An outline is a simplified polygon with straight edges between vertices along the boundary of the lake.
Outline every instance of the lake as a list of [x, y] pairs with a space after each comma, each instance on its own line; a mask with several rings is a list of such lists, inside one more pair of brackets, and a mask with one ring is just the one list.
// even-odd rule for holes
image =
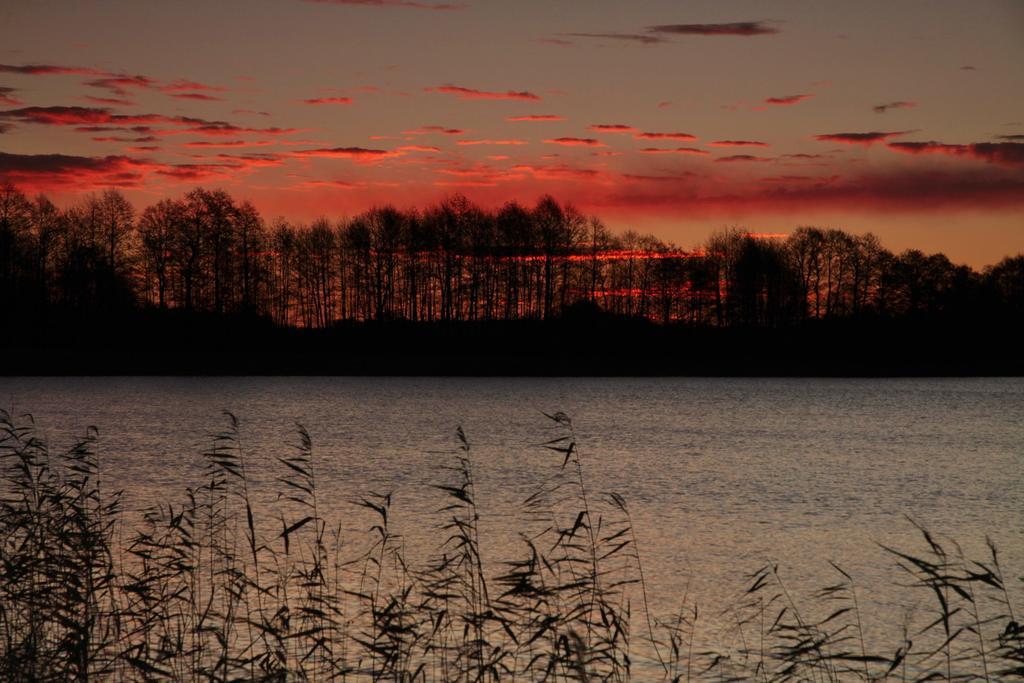
[[928, 603], [928, 596], [898, 590], [896, 562], [878, 544], [920, 551], [923, 544], [908, 515], [943, 539], [956, 539], [968, 555], [984, 556], [986, 535], [1000, 548], [1003, 566], [1014, 576], [1024, 575], [1024, 379], [989, 379], [403, 378], [2, 378], [0, 392], [5, 407], [32, 414], [41, 433], [54, 447], [65, 448], [90, 424], [99, 428], [105, 487], [123, 489], [129, 518], [153, 503], [183, 500], [184, 488], [202, 483], [202, 454], [212, 434], [226, 427], [223, 409], [238, 415], [251, 488], [267, 518], [273, 518], [282, 468], [275, 460], [297, 442], [296, 423], [305, 425], [313, 439], [321, 508], [354, 543], [365, 537], [369, 518], [351, 502], [370, 491], [393, 493], [393, 527], [404, 536], [410, 558], [422, 562], [438, 547], [441, 494], [432, 485], [448, 482], [457, 426], [462, 426], [470, 443], [487, 563], [515, 557], [524, 520], [522, 501], [542, 483], [559, 474], [563, 456], [539, 445], [561, 435], [544, 413], [563, 411], [573, 419], [587, 487], [596, 501], [602, 492], [618, 492], [629, 504], [655, 612], [676, 610], [684, 589], [704, 607], [709, 631], [724, 627], [723, 609], [747, 586], [746, 574], [774, 561], [797, 595], [805, 596], [836, 578], [830, 559], [854, 576], [862, 590], [868, 638], [891, 639], [907, 610]]

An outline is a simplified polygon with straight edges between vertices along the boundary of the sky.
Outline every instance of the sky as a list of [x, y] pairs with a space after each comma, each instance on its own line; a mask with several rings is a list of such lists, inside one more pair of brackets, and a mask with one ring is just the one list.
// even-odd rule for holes
[[599, 216], [614, 230], [636, 229], [689, 248], [724, 226], [779, 233], [807, 224], [877, 235], [890, 249], [921, 248], [978, 267], [1024, 249], [1024, 0], [856, 2], [707, 0], [239, 0], [151, 2], [25, 0], [0, 3], [0, 179], [65, 204], [108, 186], [120, 187], [138, 207], [197, 187], [222, 188], [255, 204], [266, 216], [308, 221], [324, 215], [338, 219], [381, 204], [420, 207], [457, 193], [491, 207], [513, 199], [530, 205], [545, 193]]

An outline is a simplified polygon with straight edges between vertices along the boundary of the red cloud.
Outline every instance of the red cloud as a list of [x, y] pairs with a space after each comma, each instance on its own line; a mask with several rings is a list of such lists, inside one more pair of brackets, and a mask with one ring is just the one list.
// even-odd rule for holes
[[799, 95], [794, 95], [766, 98], [762, 103], [769, 105], [775, 105], [786, 106], [793, 105], [805, 100], [813, 97], [813, 94], [797, 94]]
[[107, 90], [119, 96], [120, 101], [110, 98], [95, 98], [95, 101], [103, 101], [110, 104], [125, 104], [124, 99], [129, 93], [130, 88], [161, 91], [178, 98], [211, 100], [220, 99], [210, 96], [202, 96], [197, 93], [173, 94], [185, 90], [212, 91], [226, 91], [223, 87], [206, 85], [198, 82], [180, 79], [167, 83], [163, 83], [147, 76], [118, 73], [85, 67], [72, 67], [48, 65], [0, 65], [0, 73], [11, 73], [25, 75], [85, 75], [99, 77], [84, 84], [88, 86]]
[[[49, 125], [71, 125], [111, 123], [121, 117], [111, 114], [108, 109], [91, 108], [72, 106], [52, 106], [50, 107], [28, 107], [0, 112], [0, 118], [19, 120], [29, 123], [35, 123]], [[132, 117], [132, 121], [124, 121], [130, 123], [140, 122], [137, 117]], [[152, 119], [145, 122], [152, 122], [157, 119]]]
[[128, 88], [150, 89], [154, 89], [158, 86], [158, 82], [148, 77], [140, 75], [131, 76], [125, 75], [110, 74], [103, 78], [86, 82], [85, 85], [92, 87], [108, 90], [122, 97], [128, 95]]
[[833, 183], [839, 180], [841, 176], [833, 175], [824, 177], [820, 176], [788, 175], [778, 175], [780, 176], [763, 177], [759, 179], [760, 182], [771, 183], [800, 183], [807, 182], [823, 184]]
[[553, 121], [561, 121], [565, 120], [564, 117], [550, 114], [544, 115], [534, 115], [514, 116], [506, 117], [506, 120], [512, 122], [524, 122], [528, 121], [532, 122]]
[[[451, 186], [482, 187], [495, 187], [497, 183], [515, 180], [520, 180], [526, 177], [520, 172], [515, 172], [498, 169], [485, 165], [476, 165], [468, 168], [458, 168], [438, 169], [437, 173], [448, 176], [455, 176], [461, 180], [455, 181], [436, 181], [434, 185]], [[520, 167], [519, 171], [524, 170]]]
[[463, 129], [450, 128], [434, 125], [426, 125], [415, 129], [402, 131], [402, 135], [420, 135], [431, 134], [460, 135], [465, 133]]
[[108, 73], [102, 78], [86, 82], [87, 86], [99, 88], [108, 90], [115, 94], [123, 97], [128, 95], [128, 88], [158, 91], [165, 93], [172, 97], [182, 99], [207, 100], [219, 101], [220, 98], [198, 92], [182, 92], [187, 90], [196, 91], [207, 91], [224, 92], [226, 88], [210, 85], [188, 80], [180, 79], [167, 83], [162, 83], [152, 78], [141, 75], [131, 75]]
[[598, 140], [591, 138], [565, 137], [558, 137], [560, 138], [547, 139], [543, 141], [548, 144], [554, 144], [566, 146], [579, 146], [602, 147], [606, 145]]
[[887, 147], [894, 150], [910, 154], [941, 154], [959, 157], [967, 157], [994, 163], [1014, 166], [1019, 165], [1024, 165], [1024, 143], [1016, 142], [986, 143], [956, 144], [949, 144], [932, 141], [926, 142], [897, 142], [887, 143]]
[[511, 170], [518, 171], [526, 171], [533, 175], [536, 179], [545, 180], [593, 180], [598, 178], [602, 175], [600, 171], [589, 169], [582, 169], [570, 167], [563, 165], [539, 166], [525, 165], [514, 165]]
[[151, 136], [132, 137], [112, 136], [106, 137], [93, 137], [92, 140], [98, 142], [142, 143], [149, 142], [155, 142], [158, 138]]
[[338, 147], [336, 148], [326, 148], [303, 150], [298, 150], [292, 153], [293, 156], [302, 157], [347, 158], [362, 161], [375, 161], [398, 156], [397, 152], [379, 149], [370, 149], [358, 147]]
[[184, 182], [196, 182], [225, 177], [238, 166], [232, 164], [180, 164], [155, 170], [156, 174]]
[[220, 86], [214, 86], [194, 81], [179, 79], [160, 86], [160, 89], [165, 92], [174, 92], [186, 90], [223, 92], [228, 89]]
[[313, 188], [318, 187], [328, 187], [347, 190], [356, 189], [358, 184], [339, 180], [332, 180], [328, 181], [322, 180], [311, 180], [301, 184], [302, 187], [309, 187]]
[[397, 148], [397, 151], [404, 152], [404, 151], [415, 152], [431, 152], [435, 153], [442, 152], [440, 148], [435, 146], [413, 145], [405, 145]]
[[864, 211], [925, 211], [986, 208], [991, 209], [1024, 207], [1024, 177], [990, 168], [947, 173], [915, 170], [867, 174], [837, 179], [830, 176], [811, 182], [801, 179], [788, 182], [757, 183], [749, 186], [729, 187], [713, 192], [692, 178], [646, 184], [633, 184], [615, 187], [615, 191], [595, 193], [589, 202], [579, 201], [583, 205], [595, 208], [608, 207], [635, 215], [637, 210], [695, 216], [715, 216], [724, 211], [731, 215], [763, 215], [771, 213], [791, 214], [821, 209]]
[[623, 174], [622, 178], [634, 182], [653, 182], [657, 183], [674, 182], [678, 182], [684, 179], [694, 177], [697, 175], [688, 171], [681, 174], [675, 175], [654, 175], [632, 174]]
[[759, 141], [741, 140], [717, 140], [709, 143], [709, 146], [718, 147], [768, 147], [770, 144]]
[[752, 22], [741, 22], [710, 24], [678, 24], [660, 25], [648, 27], [649, 32], [677, 35], [732, 36], [744, 36], [744, 37], [775, 34], [779, 33], [778, 29], [768, 26], [762, 20]]
[[455, 144], [462, 146], [490, 145], [503, 146], [515, 146], [528, 144], [527, 141], [518, 139], [503, 139], [499, 140], [485, 139], [480, 139], [478, 140], [460, 140]]
[[49, 65], [12, 65], [0, 64], [0, 73], [7, 73], [27, 75], [107, 75], [106, 72], [90, 68], [82, 67], [73, 67]]
[[16, 92], [16, 88], [4, 87], [0, 87], [0, 104], [15, 106], [22, 104], [23, 103], [12, 96], [12, 93]]
[[224, 148], [245, 147], [266, 146], [275, 144], [275, 141], [267, 140], [262, 140], [250, 141], [240, 140], [222, 141], [216, 140], [214, 141], [194, 141], [185, 143], [184, 146], [190, 148]]
[[642, 132], [635, 135], [636, 139], [648, 139], [652, 140], [659, 139], [664, 139], [684, 141], [688, 141], [697, 140], [696, 136], [690, 134], [677, 132], [673, 133]]
[[742, 154], [740, 155], [732, 155], [715, 159], [716, 162], [724, 162], [728, 163], [733, 162], [766, 162], [774, 160], [767, 157], [761, 157], [750, 155]]
[[916, 107], [916, 102], [910, 101], [896, 101], [873, 106], [872, 109], [875, 113], [884, 113], [891, 109], [903, 109]]
[[885, 141], [889, 138], [904, 135], [912, 131], [881, 132], [877, 131], [872, 132], [856, 133], [834, 133], [817, 135], [813, 138], [819, 141], [836, 142], [847, 144], [857, 144], [870, 145], [877, 142]]
[[657, 44], [667, 42], [666, 40], [655, 35], [650, 35], [630, 33], [611, 32], [603, 33], [589, 33], [575, 32], [573, 33], [561, 33], [560, 36], [616, 40], [634, 42], [642, 44]]
[[[84, 191], [108, 187], [136, 188], [143, 185], [149, 173], [188, 182], [229, 176], [236, 171], [243, 171], [250, 167], [280, 164], [276, 155], [218, 155], [224, 163], [204, 163], [171, 165], [123, 156], [87, 157], [52, 154], [30, 155], [0, 153], [0, 182], [12, 182], [29, 191], [65, 190]], [[155, 151], [155, 146], [128, 148], [133, 151]]]
[[465, 180], [461, 181], [435, 181], [434, 185], [441, 187], [472, 188], [497, 187], [497, 183], [488, 181]]
[[283, 163], [283, 156], [276, 154], [244, 154], [240, 155], [221, 153], [216, 155], [216, 158], [228, 163], [236, 168], [246, 169], [247, 168], [276, 166]]
[[202, 101], [223, 101], [222, 98], [202, 93], [173, 93], [168, 96], [179, 99], [184, 99]]
[[353, 103], [353, 99], [349, 97], [323, 97], [325, 98], [304, 99], [302, 102], [309, 105], [315, 105], [338, 104], [347, 105]]
[[0, 181], [9, 182], [19, 185], [25, 191], [43, 191], [57, 189], [72, 189], [90, 190], [105, 187], [137, 187], [142, 183], [144, 171], [151, 170], [150, 164], [123, 156], [87, 157], [51, 154], [27, 155], [0, 153]]
[[588, 130], [599, 133], [632, 133], [637, 131], [635, 127], [624, 124], [593, 124], [589, 126]]
[[672, 154], [705, 155], [709, 154], [707, 151], [696, 148], [686, 147], [681, 147], [668, 149], [654, 148], [648, 147], [640, 150], [641, 153], [650, 154]]
[[375, 7], [391, 7], [446, 11], [463, 9], [465, 5], [458, 3], [437, 3], [421, 2], [414, 0], [305, 0], [309, 2], [324, 4]]
[[256, 128], [240, 127], [233, 124], [222, 122], [212, 122], [178, 130], [153, 131], [159, 135], [179, 135], [224, 136], [246, 134], [277, 135], [287, 135], [301, 131], [301, 129], [272, 127], [266, 128]]
[[298, 129], [285, 129], [274, 127], [261, 129], [240, 127], [223, 121], [210, 121], [200, 118], [154, 114], [114, 114], [108, 109], [71, 106], [53, 106], [51, 107], [29, 107], [12, 110], [0, 111], [0, 118], [4, 118], [45, 125], [59, 125], [88, 126], [84, 131], [93, 132], [98, 124], [111, 124], [117, 126], [125, 126], [133, 124], [163, 124], [184, 127], [176, 130], [152, 131], [161, 135], [187, 134], [208, 135], [229, 135], [249, 133], [259, 133], [271, 135], [283, 135], [298, 132]]
[[131, 100], [121, 98], [105, 97], [101, 97], [89, 95], [85, 95], [78, 99], [80, 99], [91, 103], [109, 105], [130, 106], [134, 106], [135, 102]]
[[537, 95], [528, 91], [513, 91], [499, 92], [487, 91], [451, 85], [446, 85], [437, 87], [424, 89], [427, 92], [433, 92], [456, 95], [460, 99], [514, 100], [519, 100], [538, 101], [542, 99]]

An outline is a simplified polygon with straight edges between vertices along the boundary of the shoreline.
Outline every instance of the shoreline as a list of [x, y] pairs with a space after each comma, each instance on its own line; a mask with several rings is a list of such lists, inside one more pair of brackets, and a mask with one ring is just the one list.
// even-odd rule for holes
[[1024, 376], [1024, 357], [1017, 348], [1024, 335], [1013, 323], [980, 327], [945, 322], [912, 324], [896, 321], [825, 324], [776, 329], [708, 328], [657, 325], [635, 320], [417, 324], [400, 322], [348, 324], [321, 330], [281, 328], [246, 319], [202, 319], [183, 322], [176, 316], [91, 326], [80, 330], [53, 330], [8, 341], [1, 376], [171, 375], [340, 376], [591, 377], [911, 377]]

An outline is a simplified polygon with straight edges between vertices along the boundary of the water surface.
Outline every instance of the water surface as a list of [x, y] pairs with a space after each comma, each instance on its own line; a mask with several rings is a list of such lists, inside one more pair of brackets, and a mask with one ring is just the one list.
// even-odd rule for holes
[[892, 583], [899, 575], [879, 545], [922, 547], [908, 516], [980, 556], [986, 534], [1001, 548], [1004, 564], [1016, 576], [1024, 575], [1024, 379], [762, 379], [246, 378], [0, 378], [0, 396], [18, 412], [31, 412], [44, 435], [57, 447], [67, 447], [89, 424], [99, 427], [107, 486], [123, 489], [130, 515], [156, 502], [179, 500], [186, 486], [201, 484], [201, 452], [225, 425], [222, 409], [239, 416], [252, 486], [268, 519], [274, 510], [281, 468], [274, 460], [296, 442], [295, 423], [306, 425], [315, 442], [322, 509], [354, 539], [362, 538], [366, 518], [354, 512], [351, 501], [369, 491], [394, 493], [394, 527], [405, 536], [411, 558], [425, 560], [438, 541], [436, 509], [443, 503], [433, 484], [444, 483], [456, 426], [462, 425], [471, 443], [485, 538], [485, 560], [496, 562], [516, 555], [518, 532], [524, 529], [521, 501], [560, 469], [561, 457], [536, 445], [558, 435], [542, 412], [564, 411], [573, 418], [590, 492], [620, 492], [630, 505], [654, 602], [665, 612], [680, 598], [684, 586], [714, 613], [744, 587], [743, 575], [772, 560], [803, 594], [833, 580], [828, 560], [837, 561], [863, 584], [872, 618], [868, 632], [886, 638], [911, 603]]

